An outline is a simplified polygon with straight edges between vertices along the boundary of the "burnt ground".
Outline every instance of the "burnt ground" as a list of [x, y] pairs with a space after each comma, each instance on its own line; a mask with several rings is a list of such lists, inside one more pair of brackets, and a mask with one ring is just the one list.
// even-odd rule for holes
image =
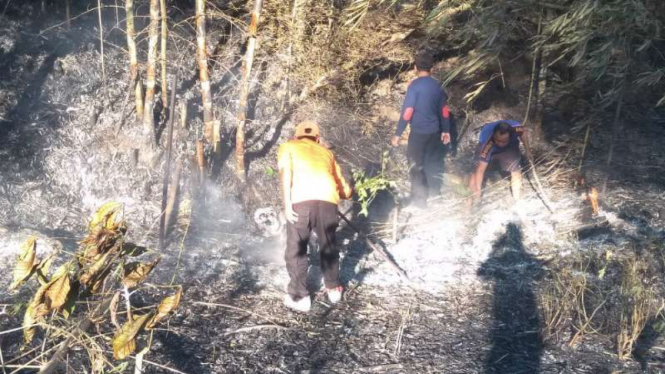
[[[549, 215], [529, 185], [524, 203], [515, 205], [506, 197], [506, 182], [496, 177], [485, 193], [487, 204], [470, 214], [452, 187], [426, 211], [413, 215], [399, 213], [397, 243], [392, 242], [394, 197], [387, 195], [377, 200], [368, 219], [353, 216], [354, 222], [379, 239], [411, 277], [407, 282], [368, 249], [360, 238], [344, 226], [339, 233], [344, 252], [342, 275], [348, 290], [344, 302], [330, 308], [314, 275], [311, 286], [317, 297], [310, 315], [289, 312], [280, 304], [286, 276], [282, 260], [283, 237], [263, 230], [254, 217], [258, 208], [270, 215], [279, 209], [278, 182], [274, 174], [276, 145], [287, 138], [296, 121], [310, 115], [324, 123], [327, 138], [346, 169], [376, 170], [384, 144], [393, 126], [386, 115], [369, 128], [348, 108], [332, 108], [315, 97], [287, 116], [270, 92], [256, 83], [253, 103], [255, 132], [249, 136], [250, 187], [239, 192], [233, 180], [230, 131], [225, 131], [226, 150], [215, 162], [217, 168], [203, 188], [196, 188], [190, 162], [198, 117], [198, 95], [192, 66], [184, 65], [179, 99], [188, 101], [190, 128], [176, 131], [176, 160], [184, 166], [179, 214], [162, 262], [148, 284], [168, 284], [173, 276], [184, 288], [183, 305], [164, 327], [158, 329], [146, 359], [163, 367], [148, 364], [145, 372], [228, 373], [659, 373], [665, 370], [662, 337], [654, 321], [641, 336], [630, 360], [618, 361], [610, 334], [589, 334], [573, 348], [568, 345], [573, 331], [563, 331], [555, 338], [543, 335], [544, 316], [540, 302], [556, 261], [582, 253], [638, 254], [654, 260], [655, 267], [662, 275], [665, 208], [663, 204], [663, 112], [650, 111], [641, 118], [648, 123], [638, 128], [626, 127], [612, 179], [601, 202], [601, 225], [585, 217], [586, 206], [570, 181], [580, 148], [569, 128], [563, 127], [538, 149], [537, 159], [556, 212]], [[141, 126], [129, 119], [120, 138], [113, 135], [124, 99], [126, 70], [119, 33], [109, 35], [106, 53], [107, 86], [103, 89], [99, 61], [93, 15], [79, 18], [68, 32], [61, 26], [44, 32], [62, 17], [38, 18], [30, 7], [10, 6], [0, 22], [0, 126], [0, 258], [3, 274], [0, 278], [0, 330], [19, 327], [29, 289], [11, 295], [5, 291], [16, 249], [29, 234], [39, 235], [39, 256], [54, 249], [75, 250], [88, 216], [105, 200], [123, 201], [132, 240], [152, 247], [156, 246], [154, 223], [160, 210], [162, 161], [155, 166], [134, 166], [131, 161], [132, 140]], [[468, 166], [475, 128], [499, 115], [489, 97], [488, 108], [470, 120], [468, 133], [460, 144], [457, 156], [447, 158], [448, 174], [461, 174]], [[595, 128], [586, 167], [591, 184], [601, 183], [606, 172], [603, 165], [609, 133]], [[213, 88], [226, 93], [215, 100], [232, 123], [235, 76], [213, 72]], [[376, 102], [397, 108], [409, 76], [393, 79], [386, 93], [380, 83], [375, 88]], [[20, 356], [21, 331], [0, 334], [3, 361], [8, 362]], [[402, 150], [394, 154], [390, 171], [402, 195], [407, 189]], [[151, 303], [158, 293], [148, 286], [134, 301], [138, 305]], [[230, 50], [222, 62], [238, 61], [239, 51]], [[501, 109], [518, 118], [522, 104]], [[73, 363], [82, 352], [75, 349], [71, 355]], [[662, 300], [663, 280], [656, 283]], [[562, 161], [550, 170], [550, 160]], [[133, 372], [132, 360], [124, 372]]]

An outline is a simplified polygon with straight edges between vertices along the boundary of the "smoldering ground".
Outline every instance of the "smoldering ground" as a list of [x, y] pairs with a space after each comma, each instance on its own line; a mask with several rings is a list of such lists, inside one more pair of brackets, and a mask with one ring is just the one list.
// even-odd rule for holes
[[[555, 334], [546, 335], [547, 314], [542, 300], [557, 271], [579, 255], [614, 256], [601, 280], [598, 276], [604, 262], [584, 262], [573, 270], [601, 286], [621, 283], [621, 257], [637, 253], [662, 271], [662, 175], [652, 173], [613, 182], [601, 204], [602, 221], [587, 221], [583, 212], [588, 207], [568, 181], [571, 165], [563, 148], [537, 153], [538, 170], [543, 172], [548, 195], [555, 203], [554, 214], [548, 213], [528, 184], [524, 203], [514, 206], [507, 196], [507, 183], [499, 179], [485, 190], [486, 204], [471, 214], [465, 210], [463, 198], [450, 189], [426, 211], [414, 215], [401, 211], [393, 221], [393, 198], [377, 202], [367, 219], [350, 214], [352, 221], [387, 250], [410, 277], [407, 281], [368, 248], [361, 236], [342, 224], [338, 233], [343, 256], [342, 278], [347, 290], [344, 302], [332, 308], [321, 293], [315, 241], [311, 242], [312, 273], [309, 284], [316, 297], [312, 313], [306, 315], [290, 312], [280, 303], [287, 277], [283, 262], [284, 243], [275, 155], [277, 144], [289, 138], [295, 121], [307, 115], [317, 116], [330, 132], [326, 135], [347, 172], [353, 168], [372, 170], [386, 146], [376, 139], [387, 139], [393, 129], [389, 125], [363, 128], [352, 107], [336, 107], [314, 99], [285, 120], [281, 109], [283, 100], [256, 83], [254, 133], [249, 150], [257, 155], [248, 167], [256, 191], [237, 189], [230, 160], [233, 133], [224, 133], [225, 158], [217, 160], [215, 175], [200, 186], [191, 158], [200, 116], [193, 60], [176, 58], [184, 80], [177, 97], [187, 102], [189, 127], [176, 129], [174, 163], [182, 165], [179, 206], [160, 265], [148, 281], [149, 285], [183, 284], [183, 304], [164, 328], [156, 331], [147, 360], [163, 366], [147, 365], [146, 372], [227, 373], [472, 373], [630, 373], [662, 371], [663, 353], [658, 317], [654, 317], [639, 339], [634, 360], [621, 361], [614, 355], [616, 332], [614, 309], [601, 307], [580, 345], [568, 345], [580, 322], [572, 313]], [[123, 202], [131, 241], [156, 248], [164, 157], [154, 165], [134, 164], [131, 156], [142, 125], [129, 119], [120, 137], [114, 136], [127, 86], [124, 51], [107, 45], [105, 53], [108, 81], [103, 89], [100, 62], [94, 15], [82, 16], [72, 31], [40, 32], [60, 20], [39, 21], [15, 1], [0, 21], [1, 70], [0, 193], [0, 263], [0, 327], [3, 331], [19, 327], [30, 291], [9, 294], [6, 290], [17, 249], [28, 235], [37, 235], [39, 257], [57, 249], [74, 252], [92, 213], [104, 200]], [[234, 123], [235, 75], [240, 59], [238, 49], [223, 49], [215, 66], [232, 66], [229, 72], [213, 74], [213, 87], [219, 91], [215, 104], [226, 123]], [[662, 120], [640, 130], [628, 129], [634, 148], [649, 149], [656, 167], [662, 168]], [[474, 129], [496, 116], [492, 108], [474, 117], [456, 158], [447, 158], [448, 172], [461, 175], [473, 151]], [[382, 106], [398, 107], [407, 77], [365, 88]], [[21, 364], [21, 331], [0, 334], [3, 361], [8, 365]], [[405, 154], [397, 150], [391, 175], [402, 192], [407, 191]], [[600, 180], [603, 147], [590, 147], [590, 177]], [[643, 155], [624, 144], [624, 165], [640, 164]], [[85, 356], [79, 348], [70, 354], [70, 364], [87, 369]], [[147, 294], [136, 301], [147, 305], [154, 288], [147, 286]], [[190, 44], [177, 44], [183, 54], [195, 54]], [[175, 30], [187, 41], [193, 34], [184, 28]], [[633, 168], [617, 166], [617, 174], [635, 172]], [[550, 167], [549, 160], [560, 162], [561, 167]], [[97, 107], [104, 110], [92, 121]], [[115, 23], [112, 12], [106, 22]], [[131, 373], [133, 360], [125, 370]]]

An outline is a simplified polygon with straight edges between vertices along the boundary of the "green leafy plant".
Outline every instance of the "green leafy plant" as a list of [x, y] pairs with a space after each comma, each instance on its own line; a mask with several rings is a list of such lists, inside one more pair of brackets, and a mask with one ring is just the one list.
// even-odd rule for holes
[[355, 190], [358, 196], [358, 201], [361, 206], [361, 210], [359, 214], [367, 217], [368, 213], [368, 209], [370, 205], [376, 197], [378, 193], [385, 190], [390, 191], [396, 187], [395, 182], [387, 178], [386, 171], [389, 159], [389, 151], [384, 151], [382, 155], [380, 172], [376, 175], [371, 177], [366, 174], [365, 171], [357, 169], [353, 171], [353, 176], [355, 184]]

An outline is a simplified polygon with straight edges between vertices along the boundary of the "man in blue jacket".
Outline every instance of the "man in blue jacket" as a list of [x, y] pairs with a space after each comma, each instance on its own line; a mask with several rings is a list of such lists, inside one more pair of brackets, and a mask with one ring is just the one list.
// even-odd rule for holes
[[526, 145], [527, 138], [524, 134], [524, 128], [516, 120], [503, 120], [486, 124], [481, 129], [479, 137], [479, 143], [475, 155], [475, 170], [471, 175], [469, 179], [469, 187], [473, 194], [474, 201], [479, 201], [481, 196], [481, 189], [483, 182], [485, 173], [490, 163], [498, 163], [502, 172], [510, 173], [511, 179], [511, 189], [515, 200], [520, 200], [521, 196], [522, 175], [520, 166], [521, 158], [519, 146], [521, 140]]
[[407, 152], [411, 185], [411, 205], [420, 208], [426, 207], [428, 196], [438, 196], [441, 188], [443, 168], [444, 145], [450, 143], [450, 114], [447, 102], [447, 95], [440, 85], [438, 81], [430, 76], [435, 61], [431, 55], [421, 52], [416, 56], [415, 65], [418, 77], [411, 82], [407, 90], [396, 131], [391, 141], [393, 146], [398, 146], [400, 138], [406, 127], [410, 123], [411, 129], [408, 141]]

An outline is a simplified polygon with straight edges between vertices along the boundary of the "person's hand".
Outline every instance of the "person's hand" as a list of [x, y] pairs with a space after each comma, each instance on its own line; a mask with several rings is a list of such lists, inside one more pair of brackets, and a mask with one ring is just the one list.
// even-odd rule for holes
[[398, 147], [400, 142], [400, 137], [398, 136], [393, 136], [391, 140], [391, 145], [394, 147]]
[[441, 140], [444, 145], [446, 145], [450, 143], [451, 141], [451, 137], [449, 133], [442, 133], [441, 136]]
[[293, 210], [293, 206], [291, 204], [287, 204], [285, 207], [285, 216], [287, 221], [293, 224], [294, 224], [298, 221], [298, 217], [297, 213]]

